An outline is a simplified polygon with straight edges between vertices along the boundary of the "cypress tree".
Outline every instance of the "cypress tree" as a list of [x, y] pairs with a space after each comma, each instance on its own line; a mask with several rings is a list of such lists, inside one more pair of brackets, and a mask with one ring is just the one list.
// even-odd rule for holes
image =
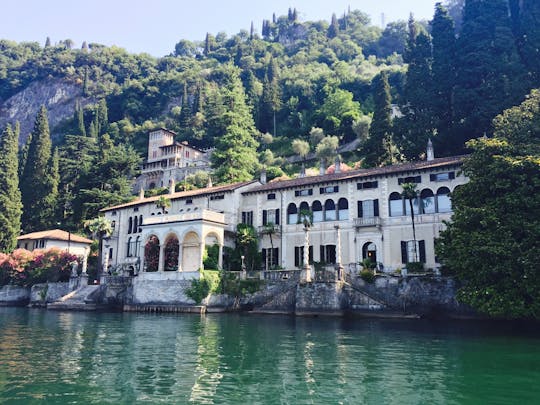
[[54, 189], [54, 181], [51, 177], [51, 142], [46, 107], [42, 106], [37, 115], [32, 133], [32, 139], [29, 145], [27, 159], [24, 169], [21, 184], [21, 190], [23, 206], [22, 225], [25, 232], [45, 229], [50, 225], [51, 219], [48, 215], [51, 213], [51, 200], [48, 195], [58, 193]]
[[191, 111], [192, 107], [190, 106], [188, 93], [187, 88], [187, 83], [184, 83], [182, 99], [181, 112], [180, 111], [179, 123], [180, 127], [184, 130], [189, 128], [191, 115]]
[[88, 67], [87, 65], [84, 69], [83, 83], [82, 94], [85, 98], [86, 97], [89, 95], [89, 76]]
[[10, 252], [16, 247], [16, 240], [20, 233], [21, 225], [21, 216], [22, 210], [21, 195], [19, 190], [18, 173], [18, 160], [17, 156], [18, 148], [18, 137], [8, 124], [0, 139], [0, 251], [5, 252]]
[[400, 120], [400, 126], [399, 137], [396, 141], [407, 159], [414, 160], [418, 159], [425, 148], [427, 141], [433, 134], [432, 89], [431, 56], [431, 42], [429, 37], [426, 33], [422, 32], [416, 36], [415, 41], [411, 41], [411, 48], [408, 52], [409, 62], [406, 78], [403, 111], [404, 115]]
[[518, 9], [519, 13], [518, 18], [519, 23], [518, 34], [518, 44], [522, 60], [526, 66], [531, 77], [533, 87], [540, 87], [540, 2], [537, 0], [521, 0], [521, 9]]
[[365, 156], [363, 163], [364, 167], [371, 167], [380, 165], [391, 160], [391, 153], [390, 149], [392, 132], [391, 109], [391, 101], [390, 88], [387, 73], [383, 71], [373, 79], [374, 93], [374, 112], [372, 121], [369, 132], [369, 137], [362, 147], [362, 151]]
[[76, 108], [75, 114], [75, 118], [77, 123], [78, 133], [81, 136], [86, 136], [86, 131], [84, 119], [84, 112], [79, 103], [77, 103]]
[[263, 88], [260, 100], [260, 107], [258, 112], [259, 118], [259, 130], [264, 133], [272, 131], [273, 135], [276, 136], [276, 114], [281, 107], [281, 94], [278, 81], [278, 70], [276, 61], [272, 59], [267, 67], [266, 73], [263, 82]]
[[446, 8], [441, 5], [442, 4], [437, 2], [434, 17], [431, 23], [432, 44], [433, 46], [432, 53], [433, 58], [432, 65], [432, 82], [433, 94], [430, 101], [432, 106], [434, 125], [437, 132], [436, 141], [443, 153], [446, 149], [452, 125], [452, 100], [453, 88], [455, 80], [455, 71], [456, 43], [454, 23]]
[[22, 179], [27, 160], [29, 148], [31, 143], [32, 143], [32, 133], [30, 133], [27, 138], [25, 144], [20, 148], [19, 155], [19, 161], [18, 170], [19, 184], [22, 184]]
[[461, 150], [466, 140], [491, 132], [491, 122], [494, 117], [508, 107], [518, 104], [526, 94], [527, 82], [524, 75], [525, 71], [517, 52], [512, 32], [507, 0], [467, 0], [464, 9], [462, 30], [458, 41], [457, 52], [456, 85], [454, 95], [454, 122], [458, 123], [454, 130], [454, 145], [456, 153]]
[[339, 24], [336, 17], [335, 13], [333, 13], [331, 18], [331, 22], [327, 32], [327, 37], [329, 38], [333, 38], [337, 36], [339, 32]]
[[109, 121], [108, 120], [108, 110], [107, 103], [105, 99], [101, 99], [98, 103], [96, 114], [97, 116], [97, 127], [98, 135], [100, 136], [108, 132]]

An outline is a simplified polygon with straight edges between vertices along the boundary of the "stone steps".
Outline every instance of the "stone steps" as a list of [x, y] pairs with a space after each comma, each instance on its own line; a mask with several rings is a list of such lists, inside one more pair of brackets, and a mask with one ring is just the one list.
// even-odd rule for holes
[[54, 302], [47, 304], [48, 309], [68, 310], [91, 311], [98, 309], [99, 305], [92, 296], [97, 294], [101, 287], [100, 285], [87, 285], [89, 286], [84, 286], [65, 295], [58, 300]]

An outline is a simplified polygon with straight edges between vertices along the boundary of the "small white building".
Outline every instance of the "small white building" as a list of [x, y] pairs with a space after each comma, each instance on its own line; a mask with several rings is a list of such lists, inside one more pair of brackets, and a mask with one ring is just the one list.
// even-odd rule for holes
[[38, 249], [44, 249], [57, 248], [66, 251], [71, 254], [82, 257], [88, 257], [92, 240], [58, 229], [49, 230], [31, 233], [19, 236], [17, 239], [17, 247], [31, 251]]
[[159, 128], [149, 133], [147, 158], [142, 167], [141, 174], [137, 179], [135, 183], [135, 190], [144, 189], [144, 190], [162, 187], [168, 187], [172, 180], [177, 183], [185, 178], [185, 177], [198, 171], [209, 171], [211, 170], [209, 153], [189, 145], [187, 142], [179, 142], [175, 141], [176, 133], [164, 128]]

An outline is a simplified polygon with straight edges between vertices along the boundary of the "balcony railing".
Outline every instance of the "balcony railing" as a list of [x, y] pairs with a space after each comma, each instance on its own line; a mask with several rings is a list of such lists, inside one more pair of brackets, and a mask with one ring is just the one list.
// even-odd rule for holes
[[271, 231], [276, 234], [279, 233], [281, 233], [281, 225], [264, 225], [258, 227], [258, 233], [261, 234], [267, 234], [271, 232]]
[[225, 223], [224, 214], [219, 212], [204, 209], [192, 212], [179, 214], [169, 214], [154, 216], [148, 218], [144, 218], [143, 225], [156, 225], [177, 222], [200, 220], [204, 220], [221, 223]]
[[380, 217], [370, 217], [366, 218], [355, 218], [354, 221], [355, 227], [367, 227], [380, 226], [381, 222]]

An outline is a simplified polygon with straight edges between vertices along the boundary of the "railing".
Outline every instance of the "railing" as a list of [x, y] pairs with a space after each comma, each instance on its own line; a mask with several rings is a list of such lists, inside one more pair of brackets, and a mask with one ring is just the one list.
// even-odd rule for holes
[[148, 217], [143, 219], [143, 225], [153, 225], [170, 223], [174, 222], [178, 222], [198, 220], [206, 220], [214, 222], [224, 223], [225, 221], [224, 214], [219, 212], [204, 209], [191, 212], [180, 214], [172, 214]]
[[320, 271], [315, 271], [314, 281], [317, 282], [335, 282], [339, 279], [338, 276], [337, 271], [333, 270], [329, 270], [325, 269]]
[[380, 217], [372, 217], [368, 218], [356, 218], [354, 219], [354, 223], [355, 227], [366, 227], [379, 226], [381, 225], [381, 221]]
[[273, 233], [281, 233], [281, 225], [264, 225], [258, 227], [258, 233], [261, 234], [267, 234], [271, 232], [269, 231], [273, 231]]
[[300, 278], [301, 270], [271, 270], [267, 271], [262, 271], [264, 280], [275, 281], [280, 281], [299, 280]]

